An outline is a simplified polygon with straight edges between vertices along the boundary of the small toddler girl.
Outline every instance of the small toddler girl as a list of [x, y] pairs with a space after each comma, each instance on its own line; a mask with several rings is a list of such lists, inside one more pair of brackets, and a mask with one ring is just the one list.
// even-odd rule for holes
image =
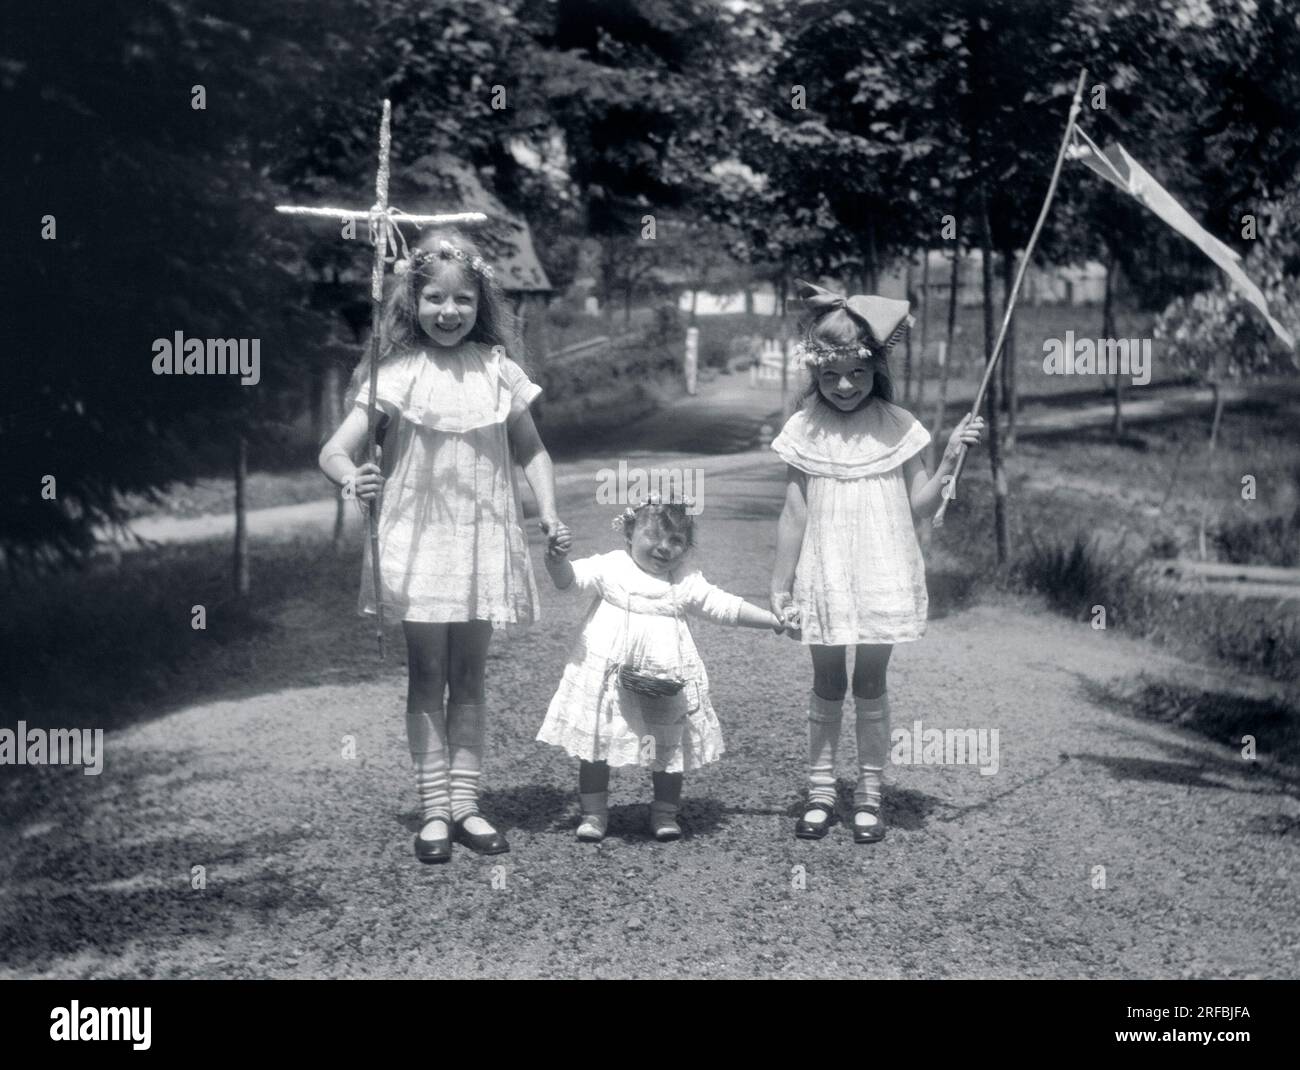
[[[568, 538], [560, 539], [547, 554], [547, 568], [556, 587], [594, 595], [581, 633], [537, 737], [580, 759], [579, 788], [582, 816], [576, 838], [592, 843], [604, 838], [607, 827], [609, 766], [640, 765], [652, 769], [651, 831], [658, 841], [676, 840], [682, 834], [676, 818], [685, 772], [715, 761], [724, 751], [720, 725], [710, 700], [708, 678], [685, 618], [690, 613], [726, 625], [783, 630], [779, 617], [714, 586], [686, 562], [694, 544], [695, 522], [685, 502], [662, 502], [653, 494], [646, 503], [626, 511], [615, 523], [626, 539], [626, 549], [568, 562]], [[657, 697], [625, 685], [624, 665], [635, 665], [636, 677], [680, 681], [684, 684], [676, 693]]]

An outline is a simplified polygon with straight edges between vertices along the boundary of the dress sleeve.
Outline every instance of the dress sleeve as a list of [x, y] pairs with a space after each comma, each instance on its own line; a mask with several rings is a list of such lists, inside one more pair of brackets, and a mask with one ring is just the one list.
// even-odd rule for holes
[[[399, 417], [406, 406], [412, 379], [410, 363], [403, 355], [380, 362], [377, 375], [377, 396], [376, 405], [390, 421]], [[369, 375], [364, 372], [354, 405], [364, 408], [368, 406], [370, 396]]]
[[808, 472], [810, 467], [803, 456], [803, 446], [805, 441], [806, 421], [804, 412], [801, 408], [792, 415], [772, 442], [771, 447], [785, 463], [802, 471]]
[[604, 595], [604, 575], [607, 555], [594, 555], [571, 562], [574, 574], [574, 582], [565, 590], [586, 594], [594, 593]]
[[725, 625], [735, 626], [744, 599], [739, 596], [731, 594], [707, 582], [701, 573], [695, 572], [682, 584], [683, 608], [688, 612]]
[[542, 392], [541, 386], [533, 382], [516, 362], [507, 356], [503, 356], [501, 363], [502, 378], [511, 396], [510, 417], [512, 419], [524, 412]]

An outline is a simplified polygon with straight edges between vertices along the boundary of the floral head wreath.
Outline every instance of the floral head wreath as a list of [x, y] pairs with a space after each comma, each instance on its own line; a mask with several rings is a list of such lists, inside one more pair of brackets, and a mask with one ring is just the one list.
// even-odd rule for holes
[[492, 280], [494, 276], [494, 269], [484, 261], [481, 256], [469, 257], [462, 248], [445, 240], [439, 240], [437, 250], [419, 248], [408, 252], [406, 257], [395, 262], [393, 268], [395, 275], [403, 276], [435, 260], [453, 260], [467, 267], [485, 279]]
[[807, 367], [816, 367], [832, 361], [855, 357], [861, 359], [884, 359], [915, 322], [909, 314], [910, 302], [871, 295], [839, 295], [813, 284], [797, 280], [805, 304], [819, 316], [838, 309], [847, 312], [864, 330], [866, 341], [842, 345], [834, 345], [811, 338], [800, 344], [798, 351]]
[[628, 506], [613, 519], [612, 526], [615, 530], [626, 531], [626, 526], [630, 523], [634, 523], [638, 515], [643, 511], [648, 509], [654, 512], [660, 512], [669, 507], [683, 507], [687, 509], [694, 508], [695, 500], [691, 496], [671, 497], [666, 500], [659, 493], [652, 493], [642, 502], [635, 506]]

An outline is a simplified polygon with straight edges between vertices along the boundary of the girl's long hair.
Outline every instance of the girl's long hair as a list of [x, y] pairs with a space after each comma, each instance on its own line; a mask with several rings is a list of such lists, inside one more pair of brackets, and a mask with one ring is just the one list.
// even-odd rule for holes
[[[874, 372], [873, 387], [867, 399], [878, 397], [887, 402], [893, 402], [894, 388], [887, 361], [887, 351], [875, 346], [865, 326], [844, 308], [834, 308], [816, 317], [806, 326], [804, 334], [807, 341], [833, 346], [867, 345], [875, 355], [872, 362]], [[818, 387], [816, 369], [808, 369], [805, 389], [793, 400], [793, 408], [798, 409], [812, 396], [824, 402]]]
[[[417, 316], [419, 291], [438, 269], [448, 264], [457, 266], [467, 281], [477, 288], [478, 300], [475, 324], [465, 340], [505, 348], [508, 355], [527, 370], [518, 341], [517, 322], [499, 283], [471, 269], [467, 261], [482, 254], [478, 245], [455, 227], [438, 227], [423, 232], [411, 249], [435, 253], [435, 258], [404, 274], [390, 276], [381, 311], [383, 347], [379, 357], [380, 362], [434, 343], [425, 337]], [[358, 363], [348, 388], [347, 407], [351, 407], [369, 375], [368, 355]], [[463, 264], [439, 246], [443, 241], [462, 250], [467, 260]]]

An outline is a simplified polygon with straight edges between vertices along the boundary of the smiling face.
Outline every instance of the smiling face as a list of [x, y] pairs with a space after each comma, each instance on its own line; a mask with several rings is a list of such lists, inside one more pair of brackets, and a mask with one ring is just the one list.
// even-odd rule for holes
[[849, 412], [859, 407], [870, 396], [874, 383], [874, 370], [870, 360], [856, 357], [848, 357], [823, 364], [816, 371], [818, 389], [825, 400], [840, 411]]
[[635, 527], [628, 541], [629, 552], [637, 566], [651, 575], [666, 576], [676, 568], [690, 548], [688, 534], [683, 531], [673, 531], [669, 524], [663, 523], [657, 514], [645, 513], [638, 517]]
[[479, 295], [478, 287], [468, 271], [451, 262], [438, 262], [429, 277], [418, 279], [416, 293], [418, 302], [417, 313], [418, 321], [425, 334], [441, 346], [448, 347], [457, 345], [472, 331], [477, 318]]

